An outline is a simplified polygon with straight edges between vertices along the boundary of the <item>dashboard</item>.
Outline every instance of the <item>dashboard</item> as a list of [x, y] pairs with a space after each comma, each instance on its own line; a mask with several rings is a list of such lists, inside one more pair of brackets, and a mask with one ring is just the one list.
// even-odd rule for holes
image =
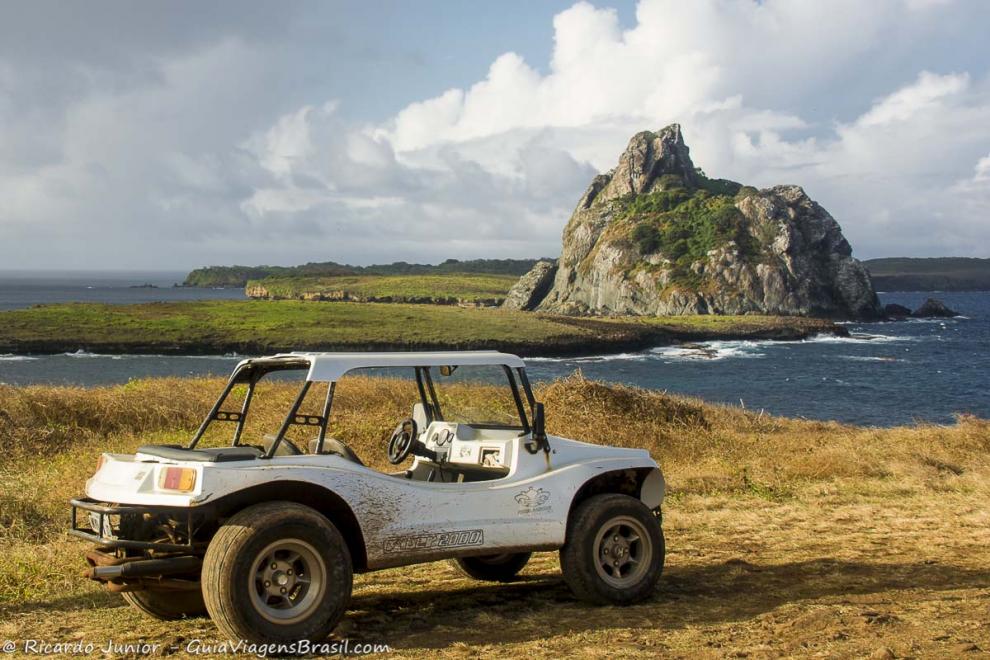
[[426, 447], [437, 454], [437, 462], [441, 464], [449, 464], [501, 470], [508, 470], [511, 466], [513, 441], [519, 436], [519, 431], [512, 429], [480, 429], [464, 424], [444, 422], [432, 422], [421, 438]]

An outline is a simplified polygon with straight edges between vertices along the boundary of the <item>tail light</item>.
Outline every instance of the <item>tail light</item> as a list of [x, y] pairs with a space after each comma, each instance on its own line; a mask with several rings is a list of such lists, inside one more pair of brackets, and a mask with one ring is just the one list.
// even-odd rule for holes
[[175, 467], [167, 467], [160, 470], [158, 480], [158, 486], [160, 490], [167, 490], [179, 492], [190, 492], [194, 489], [196, 482], [196, 470], [191, 468]]

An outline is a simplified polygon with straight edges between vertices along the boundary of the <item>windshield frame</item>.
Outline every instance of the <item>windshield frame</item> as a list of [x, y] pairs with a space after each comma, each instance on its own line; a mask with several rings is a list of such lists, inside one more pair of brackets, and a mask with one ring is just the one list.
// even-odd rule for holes
[[[469, 365], [473, 366], [494, 366], [501, 367], [506, 377], [515, 405], [519, 423], [518, 425], [495, 424], [460, 422], [472, 428], [487, 430], [518, 430], [523, 435], [527, 434], [532, 430], [520, 390], [520, 386], [517, 382], [512, 368], [506, 365]], [[431, 400], [430, 405], [426, 406], [429, 421], [446, 421], [443, 416], [443, 412], [436, 394], [431, 371], [432, 367], [418, 367], [417, 372], [422, 371]], [[532, 405], [533, 399], [528, 380], [522, 380], [522, 388], [525, 392], [526, 400]], [[525, 378], [524, 369], [518, 368], [522, 373], [523, 378]]]

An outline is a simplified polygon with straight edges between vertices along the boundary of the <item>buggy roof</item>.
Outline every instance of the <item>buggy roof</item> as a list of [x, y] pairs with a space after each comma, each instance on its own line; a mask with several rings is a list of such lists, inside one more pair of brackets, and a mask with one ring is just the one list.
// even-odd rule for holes
[[279, 354], [268, 357], [244, 360], [238, 364], [237, 371], [246, 365], [269, 366], [274, 367], [279, 364], [296, 365], [300, 368], [308, 368], [307, 381], [335, 381], [351, 370], [362, 368], [464, 366], [471, 365], [494, 365], [520, 368], [525, 366], [523, 360], [517, 356], [496, 351], [444, 351], [440, 352], [298, 352]]

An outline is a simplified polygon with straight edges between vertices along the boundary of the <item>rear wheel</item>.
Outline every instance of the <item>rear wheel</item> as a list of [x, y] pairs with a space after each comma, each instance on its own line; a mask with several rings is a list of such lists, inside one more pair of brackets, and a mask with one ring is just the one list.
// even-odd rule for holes
[[571, 516], [565, 545], [560, 549], [560, 561], [564, 579], [576, 596], [587, 601], [604, 604], [626, 604], [642, 600], [651, 594], [662, 572], [664, 561], [664, 540], [659, 521], [640, 500], [626, 495], [604, 494], [592, 497], [579, 504]]
[[459, 558], [450, 560], [451, 564], [468, 577], [481, 580], [500, 582], [507, 582], [513, 580], [516, 576], [528, 562], [532, 553], [526, 552], [522, 553], [508, 553], [492, 555]]
[[156, 591], [146, 590], [121, 593], [124, 599], [133, 607], [159, 620], [175, 620], [203, 616], [207, 613], [201, 589], [187, 591]]
[[220, 528], [207, 549], [203, 569], [203, 593], [208, 611], [220, 630], [233, 640], [242, 639], [262, 643], [285, 643], [303, 640], [318, 642], [326, 638], [341, 619], [351, 596], [352, 582], [351, 557], [345, 542], [333, 524], [317, 511], [299, 504], [287, 502], [271, 502], [252, 506], [236, 514]]

